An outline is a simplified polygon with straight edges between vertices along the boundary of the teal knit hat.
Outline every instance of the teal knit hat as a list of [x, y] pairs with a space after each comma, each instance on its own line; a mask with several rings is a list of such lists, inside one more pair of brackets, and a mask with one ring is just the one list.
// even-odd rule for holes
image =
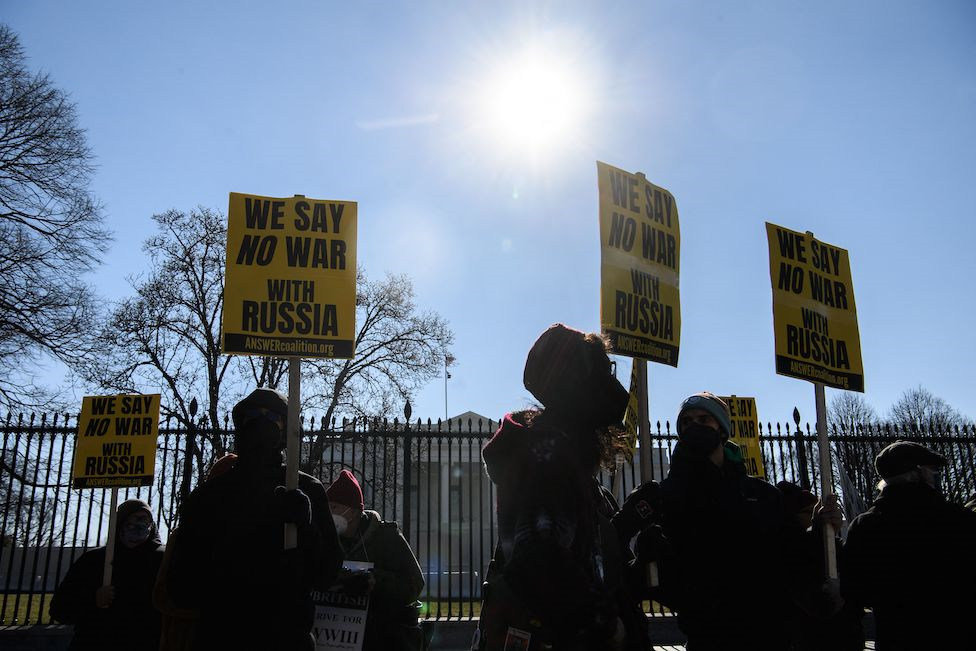
[[730, 411], [726, 403], [716, 395], [709, 392], [700, 392], [689, 397], [682, 402], [679, 411], [676, 426], [678, 435], [681, 436], [681, 416], [687, 409], [700, 409], [705, 411], [713, 417], [719, 424], [724, 436], [728, 438], [731, 432], [731, 420]]

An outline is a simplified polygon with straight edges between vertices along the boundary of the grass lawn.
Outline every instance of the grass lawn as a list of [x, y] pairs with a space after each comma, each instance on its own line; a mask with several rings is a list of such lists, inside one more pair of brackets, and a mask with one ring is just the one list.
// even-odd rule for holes
[[40, 593], [36, 594], [20, 593], [5, 593], [0, 595], [0, 626], [18, 625], [51, 624], [56, 623], [51, 620], [47, 613], [53, 593]]
[[[17, 593], [0, 594], [0, 611], [0, 626], [47, 624], [56, 624], [47, 613], [53, 593], [36, 594]], [[456, 601], [424, 601], [421, 610], [421, 619], [467, 619], [479, 617], [481, 612], [481, 602], [468, 600]], [[646, 601], [642, 603], [644, 611], [654, 615], [669, 614], [670, 611], [659, 604]]]

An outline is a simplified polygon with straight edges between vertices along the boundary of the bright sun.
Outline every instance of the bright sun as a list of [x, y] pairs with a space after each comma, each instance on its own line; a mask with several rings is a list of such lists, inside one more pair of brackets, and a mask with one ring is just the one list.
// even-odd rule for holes
[[583, 124], [591, 107], [585, 82], [569, 61], [537, 50], [506, 59], [490, 72], [479, 88], [477, 108], [479, 129], [489, 141], [504, 148], [509, 153], [527, 153], [537, 157], [580, 139], [582, 135]]

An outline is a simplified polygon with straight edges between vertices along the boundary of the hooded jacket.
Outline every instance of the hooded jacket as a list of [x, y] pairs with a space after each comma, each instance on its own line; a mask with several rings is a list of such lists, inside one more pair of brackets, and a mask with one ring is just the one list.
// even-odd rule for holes
[[[628, 597], [623, 578], [624, 558], [610, 519], [617, 507], [592, 477], [592, 468], [585, 468], [572, 435], [545, 424], [535, 413], [523, 412], [507, 414], [498, 430], [482, 451], [488, 475], [497, 488], [499, 542], [488, 576], [488, 584], [481, 621], [501, 620], [498, 625], [503, 632], [511, 601], [491, 591], [493, 575], [502, 575], [506, 585], [536, 620], [557, 649], [598, 649], [614, 633], [619, 616], [627, 629], [628, 648], [642, 648], [647, 621], [635, 611], [636, 602]], [[482, 625], [482, 635], [492, 635], [491, 626]]]
[[844, 597], [858, 606], [871, 607], [874, 611], [879, 651], [930, 648], [974, 648], [970, 620], [976, 609], [976, 570], [970, 559], [976, 544], [976, 514], [945, 500], [940, 492], [921, 482], [886, 485], [869, 510], [854, 519], [849, 527], [841, 562], [841, 590]]
[[371, 591], [363, 651], [394, 651], [401, 649], [421, 649], [421, 632], [419, 628], [417, 604], [425, 584], [421, 568], [408, 542], [402, 534], [396, 522], [383, 522], [376, 511], [366, 510], [361, 514], [359, 527], [353, 539], [340, 538], [346, 560], [373, 562], [374, 587]]
[[120, 504], [118, 510], [111, 584], [115, 587], [114, 600], [108, 608], [98, 608], [95, 603], [95, 593], [102, 585], [106, 553], [106, 547], [99, 547], [84, 553], [73, 563], [53, 596], [49, 609], [52, 618], [62, 623], [74, 625], [74, 635], [68, 648], [74, 651], [156, 651], [159, 645], [160, 627], [160, 616], [152, 604], [152, 592], [157, 573], [165, 551], [154, 522], [148, 540], [137, 547], [127, 548], [122, 541], [122, 524], [128, 516], [142, 509], [151, 514], [149, 506], [143, 500], [131, 499]]

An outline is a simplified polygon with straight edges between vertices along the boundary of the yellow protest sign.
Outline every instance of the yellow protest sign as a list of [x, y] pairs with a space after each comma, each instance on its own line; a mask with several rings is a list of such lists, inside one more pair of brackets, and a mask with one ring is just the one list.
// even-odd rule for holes
[[747, 472], [750, 476], [766, 479], [759, 438], [759, 422], [755, 398], [747, 397], [730, 396], [721, 398], [729, 407], [731, 418], [731, 425], [730, 440], [738, 445], [742, 452]]
[[776, 368], [777, 373], [851, 391], [864, 391], [864, 378], [849, 256], [846, 250], [819, 241], [811, 236], [766, 223], [770, 260], [770, 273], [772, 285]]
[[675, 366], [678, 362], [680, 331], [679, 269], [680, 238], [677, 205], [671, 193], [647, 181], [643, 174], [633, 174], [597, 161], [598, 173], [600, 236], [601, 242], [601, 325], [615, 353]]
[[158, 433], [160, 394], [147, 395], [84, 396], [80, 415], [72, 471], [72, 488], [108, 488], [152, 485]]
[[222, 336], [222, 348], [225, 353], [278, 356], [333, 358], [351, 358], [354, 353], [355, 330], [357, 206], [356, 202], [310, 199], [303, 197], [277, 198], [231, 193], [228, 214], [228, 229]]

